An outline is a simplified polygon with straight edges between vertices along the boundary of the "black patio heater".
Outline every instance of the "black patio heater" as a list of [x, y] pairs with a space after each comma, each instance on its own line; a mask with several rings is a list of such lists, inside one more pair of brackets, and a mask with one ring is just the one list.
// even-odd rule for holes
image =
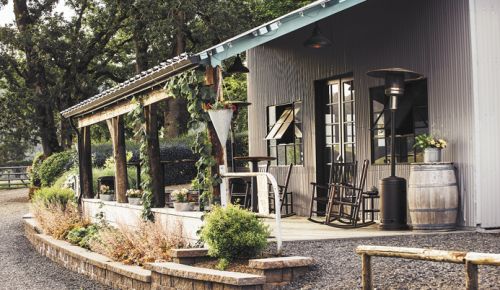
[[396, 176], [395, 167], [396, 163], [395, 154], [395, 140], [396, 130], [395, 122], [398, 97], [403, 96], [404, 92], [405, 81], [418, 79], [423, 76], [415, 72], [399, 68], [388, 68], [386, 69], [380, 69], [367, 72], [368, 76], [385, 79], [385, 95], [390, 98], [391, 121], [390, 128], [391, 135], [390, 140], [391, 146], [390, 150], [391, 176], [385, 178], [379, 181], [380, 197], [380, 207], [381, 215], [379, 228], [382, 230], [404, 230], [408, 228], [407, 221], [407, 202], [406, 179]]

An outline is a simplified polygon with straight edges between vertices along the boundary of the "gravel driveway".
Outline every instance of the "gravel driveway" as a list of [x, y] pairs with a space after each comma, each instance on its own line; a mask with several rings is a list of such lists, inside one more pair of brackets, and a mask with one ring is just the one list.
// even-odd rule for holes
[[[353, 250], [359, 245], [378, 245], [433, 248], [443, 250], [455, 250], [500, 253], [500, 234], [485, 234], [470, 232], [471, 233], [403, 236], [366, 239], [284, 243], [285, 254], [290, 255], [313, 256], [316, 261], [316, 266], [301, 280], [286, 287], [285, 289], [357, 289], [361, 288], [361, 259]], [[407, 260], [392, 258], [373, 257], [372, 262], [373, 284], [378, 289], [465, 289], [464, 265], [445, 263]], [[500, 267], [479, 266], [480, 289], [500, 289]]]
[[24, 230], [22, 224], [22, 216], [28, 212], [27, 193], [27, 189], [20, 189], [16, 190], [0, 190], [0, 289], [14, 289], [18, 290], [25, 289], [34, 289], [38, 290], [47, 289], [110, 289], [102, 285], [88, 279], [86, 277], [70, 271], [54, 263], [48, 259], [40, 255], [34, 250], [29, 242], [24, 236]]

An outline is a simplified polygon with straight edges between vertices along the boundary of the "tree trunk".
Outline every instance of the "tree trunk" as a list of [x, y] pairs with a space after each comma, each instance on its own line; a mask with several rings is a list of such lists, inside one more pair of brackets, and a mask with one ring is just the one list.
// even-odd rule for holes
[[37, 20], [33, 18], [28, 9], [27, 0], [14, 0], [14, 13], [17, 27], [23, 38], [22, 48], [26, 58], [26, 63], [27, 69], [25, 79], [27, 87], [33, 92], [32, 104], [35, 109], [35, 121], [38, 128], [43, 150], [45, 156], [49, 156], [53, 153], [61, 150], [57, 137], [57, 131], [54, 116], [54, 110], [53, 99], [48, 89], [44, 66], [42, 62], [43, 57], [39, 55], [34, 48], [32, 41], [32, 27]]
[[[188, 128], [187, 124], [188, 124], [190, 117], [189, 113], [187, 110], [187, 103], [185, 99], [179, 97], [177, 98], [170, 98], [166, 100], [166, 108], [164, 112], [164, 136], [167, 138], [174, 138], [187, 132]], [[179, 55], [185, 51], [186, 41], [186, 36], [184, 32], [185, 20], [185, 13], [179, 10], [174, 13], [175, 17], [176, 30], [175, 31], [175, 42], [173, 55]]]

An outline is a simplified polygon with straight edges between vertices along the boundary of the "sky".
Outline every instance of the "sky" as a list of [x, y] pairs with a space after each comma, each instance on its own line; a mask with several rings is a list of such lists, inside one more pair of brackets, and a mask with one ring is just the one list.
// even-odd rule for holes
[[[13, 4], [12, 0], [9, 0], [9, 1], [8, 5], [0, 9], [0, 25], [10, 24], [14, 21]], [[58, 12], [62, 12], [66, 16], [71, 16], [72, 12], [70, 9], [66, 8], [64, 4], [65, 2], [66, 1], [62, 0], [60, 1], [59, 1], [55, 10]]]

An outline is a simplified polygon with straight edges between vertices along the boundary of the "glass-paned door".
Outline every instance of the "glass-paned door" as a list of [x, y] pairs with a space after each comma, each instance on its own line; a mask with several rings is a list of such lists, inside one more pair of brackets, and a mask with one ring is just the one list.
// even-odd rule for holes
[[324, 109], [325, 130], [324, 151], [324, 171], [329, 177], [329, 170], [332, 163], [349, 162], [355, 161], [356, 142], [355, 119], [355, 98], [354, 83], [352, 78], [338, 79], [327, 81], [327, 93], [324, 97]]

